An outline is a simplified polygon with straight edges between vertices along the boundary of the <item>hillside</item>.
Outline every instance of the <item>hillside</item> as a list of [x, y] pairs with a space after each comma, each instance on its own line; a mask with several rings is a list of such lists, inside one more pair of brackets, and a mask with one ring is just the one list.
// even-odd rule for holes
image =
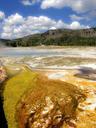
[[67, 29], [64, 29], [50, 30], [44, 33], [32, 35], [21, 38], [8, 41], [6, 41], [6, 45], [9, 46], [17, 47], [20, 46], [31, 46], [46, 45], [52, 45], [67, 46], [81, 46], [79, 45], [84, 46], [95, 46], [96, 44], [96, 28], [92, 28], [88, 29], [74, 30]]
[[10, 40], [2, 39], [0, 39], [0, 47], [2, 47], [6, 46], [9, 41], [10, 43]]

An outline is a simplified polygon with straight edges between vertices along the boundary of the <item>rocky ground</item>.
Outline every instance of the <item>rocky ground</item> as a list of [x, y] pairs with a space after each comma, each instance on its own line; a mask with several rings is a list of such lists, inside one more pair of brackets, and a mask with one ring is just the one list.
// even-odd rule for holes
[[96, 128], [96, 82], [90, 78], [89, 80], [84, 78], [79, 77], [75, 76], [81, 71], [77, 70], [59, 70], [55, 71], [50, 69], [51, 70], [38, 70], [39, 74], [43, 74], [42, 76], [37, 79], [37, 86], [33, 91], [33, 89], [23, 96], [20, 101], [18, 105], [17, 109], [19, 124], [19, 128], [69, 128]]
[[0, 66], [0, 83], [1, 83], [6, 79], [7, 75], [5, 70], [3, 66]]
[[85, 97], [80, 89], [71, 84], [69, 84], [65, 82], [54, 80], [47, 80], [49, 79], [43, 76], [39, 76], [37, 79], [36, 86], [35, 88], [31, 90], [26, 94], [22, 97], [17, 107], [17, 115], [19, 124], [19, 128], [59, 128], [67, 126], [75, 128], [76, 126], [76, 124], [74, 123], [76, 119], [76, 110], [78, 105], [80, 101], [84, 99]]
[[[12, 69], [11, 73], [11, 75], [14, 69], [16, 74], [20, 72], [18, 71], [25, 70], [27, 69], [23, 68], [27, 63], [27, 68], [29, 68], [31, 72], [35, 72], [39, 74], [37, 78], [36, 79], [36, 86], [25, 93], [22, 96], [19, 100], [16, 107], [16, 119], [18, 123], [18, 128], [96, 128], [96, 67], [95, 65], [96, 59], [89, 58], [83, 59], [85, 58], [75, 58], [53, 57], [31, 57], [31, 59], [27, 57], [14, 58], [6, 57], [7, 58], [2, 58], [2, 63], [3, 61], [5, 66], [7, 65], [8, 70]], [[0, 80], [2, 83], [6, 77], [6, 73], [3, 67], [1, 65], [0, 70]], [[28, 85], [30, 86], [31, 82], [33, 82], [33, 79]], [[15, 81], [17, 82], [16, 88], [17, 86], [19, 81]], [[21, 66], [22, 64], [22, 68], [21, 68], [17, 66]], [[41, 68], [37, 68], [40, 66], [41, 64]], [[19, 94], [16, 94], [16, 98], [17, 96]], [[67, 68], [64, 67], [67, 66]], [[10, 90], [9, 93], [10, 95]], [[9, 127], [12, 128], [14, 127]]]

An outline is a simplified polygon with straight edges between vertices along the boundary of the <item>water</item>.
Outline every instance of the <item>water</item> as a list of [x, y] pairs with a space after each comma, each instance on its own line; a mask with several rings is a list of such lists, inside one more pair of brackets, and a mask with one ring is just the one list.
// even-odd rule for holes
[[51, 55], [55, 56], [56, 55], [61, 55], [66, 53], [62, 51], [62, 52], [57, 51], [57, 50], [43, 49], [35, 49], [25, 48], [27, 49], [23, 48], [25, 49], [21, 48], [2, 48], [4, 49], [0, 49], [0, 56], [18, 56], [16, 57], [21, 56], [44, 56]]
[[90, 48], [92, 47], [84, 48], [85, 47], [81, 48], [77, 47], [78, 48], [71, 48], [55, 49], [44, 49], [28, 48], [0, 48], [0, 56], [18, 56], [16, 57], [23, 56], [63, 56], [67, 57], [65, 56], [71, 57], [69, 56], [74, 57], [79, 57], [90, 58], [88, 57], [92, 58], [96, 58], [96, 48]]

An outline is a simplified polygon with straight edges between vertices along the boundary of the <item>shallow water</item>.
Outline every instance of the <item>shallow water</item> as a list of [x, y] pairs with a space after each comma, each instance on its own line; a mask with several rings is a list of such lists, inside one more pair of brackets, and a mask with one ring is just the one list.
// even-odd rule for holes
[[61, 53], [61, 51], [46, 49], [38, 49], [24, 48], [25, 49], [21, 48], [2, 48], [4, 49], [0, 49], [0, 56], [18, 56], [16, 57], [21, 56], [46, 56], [50, 55], [54, 56], [57, 55], [61, 55], [66, 54], [66, 53], [62, 51]]
[[76, 57], [85, 57], [96, 58], [96, 52], [95, 54], [96, 48], [90, 47], [81, 48], [77, 47], [75, 48], [69, 47], [71, 48], [67, 48], [57, 49], [58, 48], [54, 49], [48, 49], [50, 48], [46, 49], [32, 48], [0, 48], [0, 56], [18, 56], [16, 57], [21, 56], [63, 56], [67, 57], [65, 56], [71, 57], [69, 56]]

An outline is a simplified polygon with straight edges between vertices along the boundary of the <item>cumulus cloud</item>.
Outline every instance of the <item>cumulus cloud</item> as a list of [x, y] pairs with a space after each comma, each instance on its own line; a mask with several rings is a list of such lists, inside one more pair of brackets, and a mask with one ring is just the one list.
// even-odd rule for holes
[[66, 28], [74, 29], [78, 29], [87, 28], [87, 26], [82, 25], [78, 22], [76, 21], [69, 24], [68, 24], [61, 20], [55, 20], [50, 18], [46, 16], [37, 16], [39, 17], [34, 16], [30, 16], [24, 17], [21, 15], [17, 13], [15, 14], [14, 14], [10, 16], [9, 16], [3, 20], [2, 26], [2, 30], [1, 35], [0, 33], [1, 38], [11, 39], [18, 38], [28, 35], [38, 33], [44, 32], [50, 29]]
[[29, 6], [34, 4], [38, 2], [40, 2], [40, 0], [22, 0], [21, 3], [26, 6]]
[[89, 28], [89, 26], [85, 26], [80, 24], [79, 22], [75, 21], [70, 24], [70, 29], [80, 29]]
[[5, 19], [5, 24], [11, 25], [14, 24], [19, 24], [23, 22], [24, 20], [23, 16], [22, 16], [17, 13], [13, 15], [12, 15]]
[[1, 11], [0, 12], [0, 20], [4, 19], [5, 17], [5, 13]]
[[41, 4], [41, 8], [44, 9], [51, 8], [49, 7], [57, 8], [70, 7], [72, 10], [78, 12], [76, 13], [81, 13], [96, 9], [96, 0], [43, 0]]

